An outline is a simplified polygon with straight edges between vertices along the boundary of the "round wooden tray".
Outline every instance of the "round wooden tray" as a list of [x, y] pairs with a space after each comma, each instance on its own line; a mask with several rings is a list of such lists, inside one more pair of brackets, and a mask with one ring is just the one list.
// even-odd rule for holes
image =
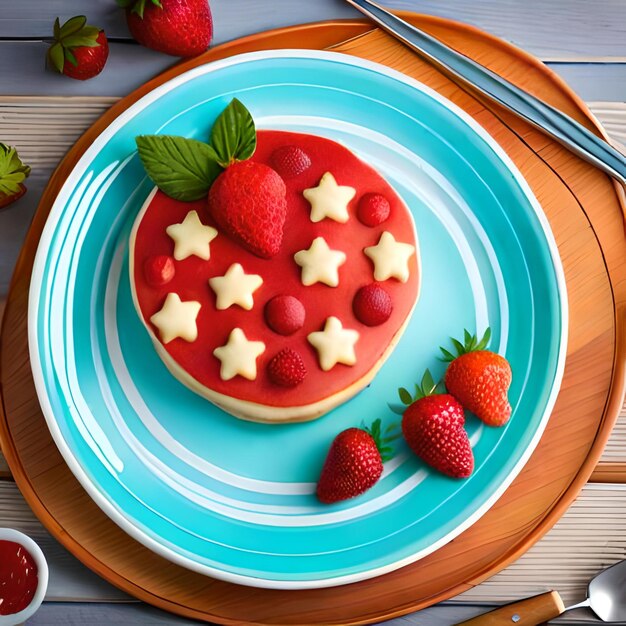
[[[413, 611], [464, 591], [499, 570], [523, 553], [554, 524], [588, 479], [600, 455], [622, 403], [624, 388], [624, 343], [622, 335], [626, 297], [626, 250], [622, 217], [622, 193], [608, 178], [510, 114], [486, 107], [386, 35], [359, 20], [306, 25], [260, 34], [215, 48], [200, 57], [176, 66], [117, 103], [75, 144], [52, 177], [40, 203], [17, 266], [8, 299], [0, 343], [0, 381], [2, 396], [0, 435], [3, 450], [18, 485], [31, 507], [50, 532], [86, 565], [123, 590], [154, 605], [185, 616], [226, 624], [370, 623]], [[433, 87], [475, 117], [505, 149], [528, 180], [549, 218], [563, 260], [568, 288], [570, 327], [565, 376], [558, 400], [544, 436], [528, 464], [495, 506], [467, 531], [435, 553], [410, 566], [373, 580], [335, 588], [301, 591], [277, 591], [243, 587], [203, 577], [167, 562], [130, 538], [105, 515], [84, 492], [63, 461], [52, 440], [40, 412], [29, 365], [27, 339], [27, 297], [34, 254], [48, 212], [69, 171], [98, 134], [129, 105], [161, 83], [197, 65], [234, 54], [254, 50], [285, 47], [332, 48], [390, 65]], [[472, 27], [437, 18], [404, 13], [405, 18], [573, 116], [594, 131], [603, 134], [582, 102], [553, 74], [533, 57]]]

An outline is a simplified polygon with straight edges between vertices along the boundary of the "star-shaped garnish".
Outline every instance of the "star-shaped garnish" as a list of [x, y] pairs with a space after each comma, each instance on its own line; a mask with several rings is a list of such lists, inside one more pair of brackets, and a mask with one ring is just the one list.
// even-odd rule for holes
[[348, 222], [349, 216], [347, 207], [349, 203], [354, 197], [356, 193], [355, 189], [351, 187], [338, 185], [334, 177], [330, 172], [326, 172], [319, 181], [317, 187], [306, 189], [302, 192], [305, 198], [310, 204], [311, 208], [310, 218], [312, 222], [319, 222], [325, 218], [329, 218], [340, 223]]
[[374, 264], [374, 277], [376, 281], [384, 281], [393, 277], [404, 283], [408, 280], [410, 272], [408, 263], [410, 258], [415, 253], [415, 247], [407, 243], [397, 242], [390, 232], [384, 231], [381, 235], [377, 245], [364, 248], [364, 254], [372, 260]]
[[203, 224], [200, 220], [197, 211], [193, 210], [188, 212], [182, 223], [172, 224], [166, 228], [166, 232], [174, 242], [174, 257], [178, 262], [190, 256], [194, 255], [204, 260], [210, 260], [210, 242], [217, 236], [218, 232], [215, 228]]
[[197, 330], [196, 319], [201, 306], [199, 302], [195, 301], [182, 301], [177, 293], [169, 292], [162, 307], [158, 312], [151, 316], [150, 321], [158, 328], [161, 340], [165, 344], [179, 337], [188, 342], [192, 342], [196, 340], [198, 332]]
[[216, 304], [216, 308], [220, 310], [224, 310], [235, 304], [246, 310], [250, 310], [254, 307], [253, 292], [262, 285], [264, 279], [259, 275], [245, 273], [242, 266], [238, 263], [235, 263], [230, 266], [225, 275], [212, 278], [208, 280], [210, 286], [217, 296]]
[[346, 260], [346, 253], [336, 250], [331, 250], [323, 237], [318, 237], [313, 240], [309, 249], [297, 252], [294, 256], [295, 262], [302, 268], [301, 277], [301, 281], [304, 286], [309, 286], [319, 282], [335, 288], [339, 283], [338, 269]]
[[327, 318], [323, 331], [319, 331], [311, 333], [307, 336], [308, 341], [314, 346], [318, 353], [318, 358], [321, 369], [327, 371], [333, 368], [338, 362], [350, 366], [356, 364], [356, 358], [354, 347], [359, 338], [359, 333], [355, 330], [343, 328], [341, 321], [336, 317], [332, 316]]
[[257, 375], [256, 359], [265, 351], [265, 343], [258, 341], [249, 341], [241, 328], [234, 328], [231, 332], [226, 344], [213, 350], [213, 355], [221, 361], [220, 376], [225, 382], [239, 375], [249, 380], [255, 380]]

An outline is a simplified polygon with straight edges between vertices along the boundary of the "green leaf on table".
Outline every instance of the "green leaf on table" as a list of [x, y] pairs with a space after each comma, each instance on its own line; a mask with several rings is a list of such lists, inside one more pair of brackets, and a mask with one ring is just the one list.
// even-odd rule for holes
[[162, 135], [148, 135], [135, 137], [140, 158], [148, 175], [161, 191], [175, 199], [185, 201], [192, 201], [200, 199], [206, 195], [212, 183], [221, 171], [216, 154], [211, 145], [195, 140], [182, 137]]
[[211, 143], [217, 155], [219, 164], [224, 168], [236, 161], [248, 159], [253, 155], [256, 148], [256, 131], [254, 121], [249, 110], [235, 97], [217, 119], [211, 131]]

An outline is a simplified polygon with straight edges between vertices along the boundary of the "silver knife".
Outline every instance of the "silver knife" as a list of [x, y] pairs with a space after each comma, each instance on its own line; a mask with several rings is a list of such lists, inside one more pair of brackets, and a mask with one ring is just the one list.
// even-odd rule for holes
[[389, 33], [463, 86], [471, 89], [511, 111], [553, 138], [579, 156], [605, 172], [626, 186], [626, 157], [606, 142], [595, 135], [579, 123], [561, 111], [519, 88], [494, 72], [449, 47], [440, 41], [396, 16], [371, 0], [346, 0]]

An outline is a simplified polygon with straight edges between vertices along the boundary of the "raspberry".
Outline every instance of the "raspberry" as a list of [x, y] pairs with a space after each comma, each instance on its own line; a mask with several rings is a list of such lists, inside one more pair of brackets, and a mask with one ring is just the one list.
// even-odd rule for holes
[[286, 387], [294, 387], [301, 383], [306, 376], [307, 371], [302, 358], [298, 352], [289, 348], [285, 348], [276, 354], [270, 361], [268, 365], [268, 374], [271, 381], [278, 385]]
[[271, 329], [277, 333], [285, 336], [293, 334], [303, 326], [305, 318], [305, 310], [303, 305], [296, 297], [288, 295], [280, 295], [274, 297], [267, 302], [265, 306], [265, 318], [266, 322]]
[[278, 147], [271, 155], [270, 160], [272, 166], [282, 178], [286, 179], [295, 177], [307, 170], [311, 165], [311, 161], [309, 157], [303, 150], [296, 146], [290, 145]]
[[356, 293], [353, 300], [353, 311], [357, 319], [364, 324], [368, 326], [377, 326], [387, 321], [393, 310], [393, 306], [391, 298], [387, 291], [378, 285], [373, 283], [360, 288]]
[[158, 287], [166, 285], [174, 278], [175, 272], [175, 266], [173, 258], [167, 255], [150, 256], [145, 261], [143, 266], [144, 276], [147, 283], [153, 287]]
[[375, 193], [367, 193], [360, 198], [357, 209], [357, 217], [364, 225], [372, 227], [379, 225], [388, 219], [390, 212], [390, 205], [388, 201], [383, 195]]

